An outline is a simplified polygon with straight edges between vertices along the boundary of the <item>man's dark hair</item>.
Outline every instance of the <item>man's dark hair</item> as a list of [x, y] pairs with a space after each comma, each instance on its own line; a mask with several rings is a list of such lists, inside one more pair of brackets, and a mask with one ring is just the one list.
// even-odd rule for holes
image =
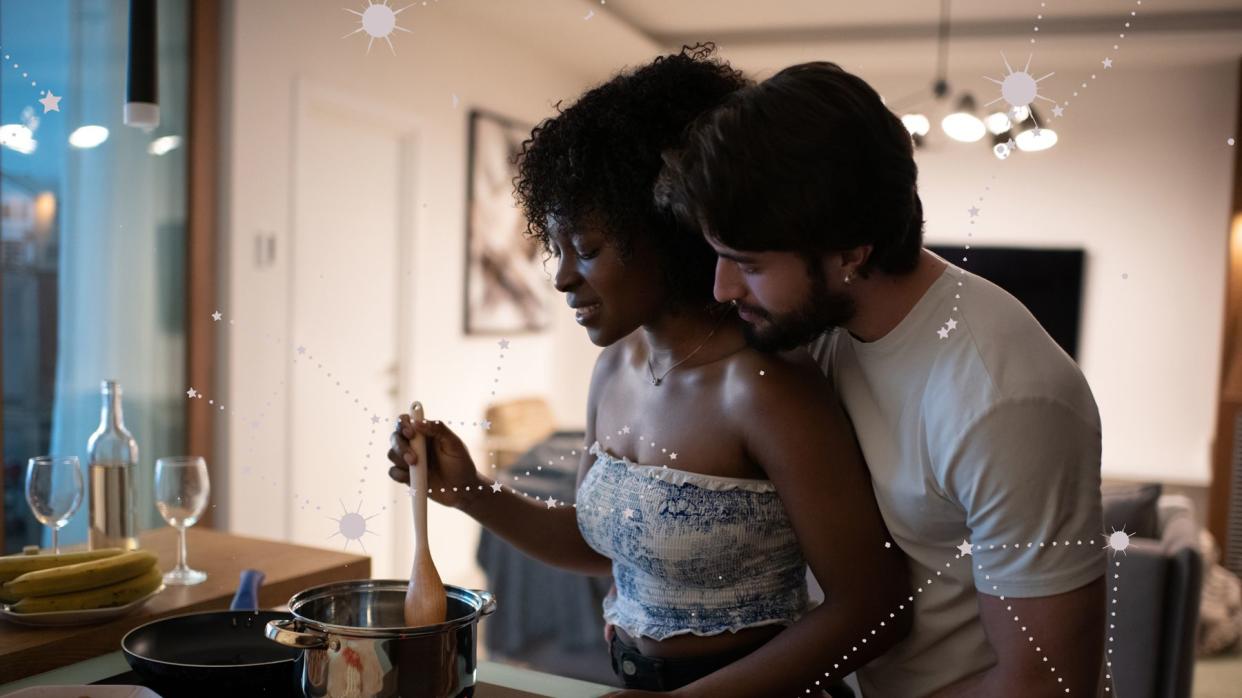
[[662, 167], [661, 152], [679, 146], [689, 124], [704, 112], [723, 103], [728, 96], [751, 83], [739, 72], [715, 56], [715, 46], [709, 43], [683, 48], [679, 53], [657, 57], [652, 63], [621, 73], [587, 92], [565, 110], [557, 103], [558, 114], [538, 124], [518, 155], [515, 195], [527, 218], [527, 232], [551, 253], [552, 221], [569, 226], [595, 225], [627, 256], [635, 235], [650, 235], [660, 254], [670, 292], [677, 301], [711, 301], [715, 254], [694, 228], [685, 229], [671, 213], [657, 208], [652, 197], [653, 185]]
[[810, 256], [872, 244], [872, 253], [860, 273], [875, 269], [891, 274], [909, 273], [916, 266], [922, 243], [922, 212], [911, 135], [866, 82], [829, 62], [813, 62], [788, 67], [767, 80], [737, 92], [720, 107], [695, 120], [683, 148], [665, 153], [666, 166], [655, 190], [659, 204], [721, 244], [743, 251], [786, 250]]

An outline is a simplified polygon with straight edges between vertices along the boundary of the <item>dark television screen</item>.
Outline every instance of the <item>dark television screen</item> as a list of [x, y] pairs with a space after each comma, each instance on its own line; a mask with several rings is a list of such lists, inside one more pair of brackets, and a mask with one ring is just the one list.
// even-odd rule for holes
[[969, 272], [982, 277], [1003, 288], [1025, 305], [1048, 333], [1072, 357], [1077, 358], [1085, 253], [1079, 249], [1039, 249], [992, 247], [973, 247], [968, 251], [961, 246], [945, 246], [927, 245], [927, 249]]

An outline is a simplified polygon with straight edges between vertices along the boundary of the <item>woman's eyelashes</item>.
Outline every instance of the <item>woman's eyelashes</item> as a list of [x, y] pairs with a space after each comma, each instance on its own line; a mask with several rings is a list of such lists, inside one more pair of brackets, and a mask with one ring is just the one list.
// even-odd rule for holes
[[566, 239], [556, 240], [551, 241], [550, 248], [551, 253], [554, 258], [560, 258], [564, 250], [572, 250], [573, 256], [580, 260], [591, 260], [598, 256], [604, 246], [599, 240], [582, 239], [585, 236], [571, 235]]
[[602, 248], [602, 245], [575, 237], [570, 240], [569, 248], [572, 249], [574, 256], [581, 260], [590, 260], [597, 256]]
[[[573, 255], [576, 259], [585, 261], [595, 258], [599, 253], [599, 249], [589, 252], [580, 251], [576, 248], [571, 248], [573, 251]], [[553, 246], [551, 249], [551, 254], [553, 258], [558, 259], [562, 258], [562, 252], [560, 246]]]

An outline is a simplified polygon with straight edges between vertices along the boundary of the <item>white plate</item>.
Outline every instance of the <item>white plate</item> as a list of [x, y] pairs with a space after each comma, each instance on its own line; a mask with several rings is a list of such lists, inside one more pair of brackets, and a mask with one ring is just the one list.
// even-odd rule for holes
[[141, 598], [126, 605], [94, 609], [35, 613], [19, 613], [11, 611], [9, 606], [0, 603], [0, 619], [19, 624], [31, 626], [66, 626], [104, 622], [124, 615], [141, 606], [157, 594], [164, 590], [165, 586], [161, 584], [156, 590]]
[[129, 685], [60, 685], [56, 686], [39, 686], [27, 688], [8, 694], [5, 698], [80, 698], [84, 696], [91, 698], [161, 698], [158, 694], [146, 687]]

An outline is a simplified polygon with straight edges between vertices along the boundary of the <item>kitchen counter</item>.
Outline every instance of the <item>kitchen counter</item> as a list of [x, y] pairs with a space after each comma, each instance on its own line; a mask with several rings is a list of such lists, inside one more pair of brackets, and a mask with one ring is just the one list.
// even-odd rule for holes
[[[370, 577], [371, 562], [367, 556], [228, 534], [205, 528], [190, 528], [187, 535], [188, 561], [191, 567], [208, 572], [208, 580], [192, 587], [170, 586], [134, 612], [107, 623], [66, 627], [35, 628], [0, 621], [0, 685], [112, 653], [119, 657], [120, 639], [131, 629], [157, 618], [191, 612], [227, 609], [237, 588], [241, 570], [249, 568], [262, 570], [266, 577], [260, 591], [259, 604], [262, 609], [284, 605], [295, 593], [321, 584]], [[176, 564], [177, 532], [171, 528], [160, 528], [140, 534], [140, 547], [157, 552], [161, 570], [171, 570]]]
[[[503, 664], [483, 661], [478, 664], [475, 698], [523, 698], [550, 696], [557, 698], [597, 698], [618, 689], [611, 687], [546, 674]], [[130, 669], [121, 652], [117, 651], [43, 674], [0, 686], [0, 697], [16, 690], [34, 686], [87, 684], [126, 672]]]

